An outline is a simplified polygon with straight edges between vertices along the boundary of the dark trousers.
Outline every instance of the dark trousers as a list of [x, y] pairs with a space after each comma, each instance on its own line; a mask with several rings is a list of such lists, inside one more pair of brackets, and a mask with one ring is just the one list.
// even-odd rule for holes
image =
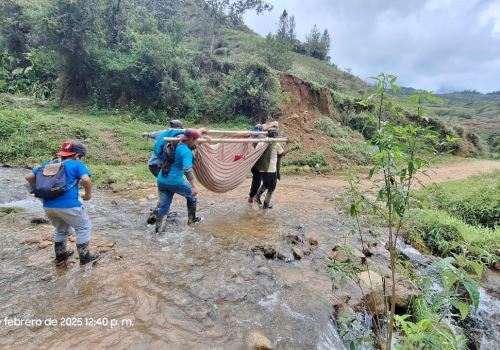
[[149, 165], [149, 169], [151, 173], [152, 173], [154, 177], [155, 176], [156, 179], [161, 169], [159, 165]]
[[255, 166], [251, 169], [251, 171], [253, 176], [252, 179], [251, 187], [249, 195], [249, 197], [254, 197], [257, 193], [261, 183], [261, 173], [257, 170]]
[[264, 172], [259, 174], [262, 181], [262, 189], [264, 190], [268, 190], [268, 192], [272, 193], [276, 189], [277, 183], [277, 174], [276, 172], [272, 173], [268, 172]]

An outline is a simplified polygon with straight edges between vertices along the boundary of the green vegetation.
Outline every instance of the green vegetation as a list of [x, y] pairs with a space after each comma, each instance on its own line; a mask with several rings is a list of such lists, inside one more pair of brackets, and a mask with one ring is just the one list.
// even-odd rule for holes
[[335, 123], [331, 118], [323, 118], [315, 123], [315, 128], [324, 132], [324, 134], [333, 138], [331, 148], [342, 163], [357, 165], [365, 165], [369, 164], [371, 155], [368, 144], [360, 133], [349, 128], [343, 127], [339, 124]]
[[500, 261], [500, 233], [499, 226], [500, 206], [500, 181], [497, 172], [492, 174], [474, 177], [464, 180], [451, 182], [427, 187], [416, 192], [415, 197], [419, 200], [419, 204], [423, 209], [412, 210], [412, 216], [407, 224], [405, 239], [420, 249], [446, 257], [451, 253], [458, 252], [472, 256], [487, 264]]
[[493, 229], [500, 225], [500, 173], [497, 172], [493, 174], [474, 177], [465, 180], [449, 182], [444, 184], [430, 186], [417, 192], [415, 197], [420, 200], [422, 206], [425, 208], [442, 210], [470, 225], [487, 227]]
[[[427, 250], [434, 254], [442, 256], [447, 256], [453, 252], [468, 252], [481, 258], [486, 258], [487, 262], [491, 263], [493, 258], [497, 260], [500, 258], [500, 230], [496, 229], [495, 230], [471, 225], [467, 224], [443, 211], [437, 210], [413, 210], [407, 225], [405, 238], [417, 247], [423, 250]], [[493, 255], [497, 255], [496, 259]]]
[[324, 154], [320, 151], [319, 151], [308, 154], [294, 158], [290, 159], [285, 159], [284, 164], [282, 165], [289, 166], [299, 166], [297, 167], [305, 166], [316, 169], [320, 169], [322, 167], [327, 165]]
[[[480, 136], [485, 141], [489, 149], [493, 158], [499, 159], [500, 155], [499, 139], [500, 137], [500, 92], [492, 92], [485, 95], [475, 91], [463, 91], [436, 95], [440, 100], [426, 103], [429, 114], [441, 121], [451, 125], [456, 125], [467, 133], [468, 130]], [[481, 143], [481, 140], [475, 140], [473, 135], [469, 136], [472, 141]], [[405, 93], [412, 93], [414, 89], [405, 89]]]

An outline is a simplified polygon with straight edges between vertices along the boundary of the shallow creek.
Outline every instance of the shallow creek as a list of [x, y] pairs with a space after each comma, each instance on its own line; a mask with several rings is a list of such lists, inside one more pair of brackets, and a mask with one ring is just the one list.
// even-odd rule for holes
[[[145, 223], [149, 208], [154, 206], [156, 199], [146, 199], [155, 189], [117, 194], [105, 191], [96, 191], [92, 200], [85, 204], [93, 223], [93, 242], [116, 242], [112, 250], [91, 270], [80, 269], [77, 262], [64, 271], [54, 269], [52, 245], [43, 248], [22, 243], [43, 233], [48, 241], [52, 234], [52, 227], [46, 224], [36, 225], [31, 223], [31, 219], [44, 217], [40, 202], [29, 196], [24, 186], [24, 170], [0, 168], [0, 206], [21, 208], [20, 212], [7, 214], [0, 219], [0, 286], [1, 348], [68, 348], [73, 346], [91, 348], [220, 349], [243, 349], [248, 332], [260, 331], [279, 349], [343, 349], [331, 320], [332, 308], [329, 298], [331, 283], [325, 272], [325, 252], [347, 228], [343, 227], [339, 217], [326, 200], [294, 200], [283, 191], [276, 196], [275, 209], [264, 212], [246, 203], [246, 187], [229, 196], [204, 193], [200, 198], [199, 211], [207, 220], [193, 228], [186, 227], [186, 211], [184, 202], [177, 197], [172, 208], [179, 213], [177, 223], [172, 223], [165, 234], [158, 236]], [[321, 243], [300, 261], [266, 260], [261, 253], [251, 250], [256, 245], [271, 244], [278, 248], [284, 245], [284, 235], [299, 233], [306, 236], [314, 234]], [[6, 326], [3, 318], [40, 320], [57, 319], [58, 326]], [[76, 318], [72, 325], [61, 325], [62, 319]], [[301, 194], [291, 184], [289, 189], [297, 199]], [[331, 194], [319, 193], [324, 199]]]

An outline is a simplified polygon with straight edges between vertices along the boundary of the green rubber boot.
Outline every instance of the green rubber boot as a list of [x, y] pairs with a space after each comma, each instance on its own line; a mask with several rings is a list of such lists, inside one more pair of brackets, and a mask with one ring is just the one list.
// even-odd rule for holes
[[89, 242], [86, 243], [78, 244], [77, 243], [77, 248], [79, 256], [80, 261], [80, 265], [85, 265], [89, 263], [93, 263], [99, 260], [101, 256], [97, 253], [93, 254], [90, 254], [89, 249]]
[[55, 260], [56, 265], [59, 266], [65, 265], [69, 257], [73, 255], [73, 250], [68, 250], [66, 246], [66, 241], [62, 241], [64, 242], [54, 242]]

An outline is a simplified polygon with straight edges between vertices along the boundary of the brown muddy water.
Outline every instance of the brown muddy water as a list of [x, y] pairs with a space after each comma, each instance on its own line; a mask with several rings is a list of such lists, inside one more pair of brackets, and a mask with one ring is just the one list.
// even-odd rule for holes
[[[22, 243], [34, 237], [47, 240], [52, 237], [52, 227], [46, 224], [38, 225], [30, 223], [32, 219], [45, 217], [40, 202], [28, 195], [23, 178], [25, 170], [0, 168], [0, 206], [21, 208], [20, 212], [0, 216], [0, 349], [126, 348], [131, 349], [245, 349], [248, 332], [258, 331], [265, 335], [277, 349], [343, 349], [331, 319], [331, 284], [325, 270], [327, 251], [351, 229], [346, 218], [335, 212], [329, 200], [335, 190], [308, 190], [290, 183], [285, 188], [278, 186], [274, 210], [262, 211], [246, 203], [246, 186], [228, 194], [218, 195], [202, 192], [199, 201], [199, 213], [207, 219], [193, 229], [186, 226], [186, 211], [184, 202], [178, 198], [174, 200], [173, 209], [179, 213], [177, 223], [171, 223], [166, 233], [158, 236], [145, 223], [149, 209], [155, 204], [154, 189], [117, 194], [96, 190], [92, 200], [86, 204], [93, 226], [92, 243], [116, 241], [112, 250], [91, 269], [81, 269], [77, 261], [66, 270], [54, 268], [52, 246]], [[296, 235], [305, 239], [300, 249], [311, 253], [300, 260], [293, 259], [288, 235]], [[289, 260], [268, 260], [252, 247], [271, 244]], [[15, 319], [41, 321], [42, 325], [14, 325]], [[310, 246], [306, 239], [314, 235], [320, 242], [319, 246]]]

